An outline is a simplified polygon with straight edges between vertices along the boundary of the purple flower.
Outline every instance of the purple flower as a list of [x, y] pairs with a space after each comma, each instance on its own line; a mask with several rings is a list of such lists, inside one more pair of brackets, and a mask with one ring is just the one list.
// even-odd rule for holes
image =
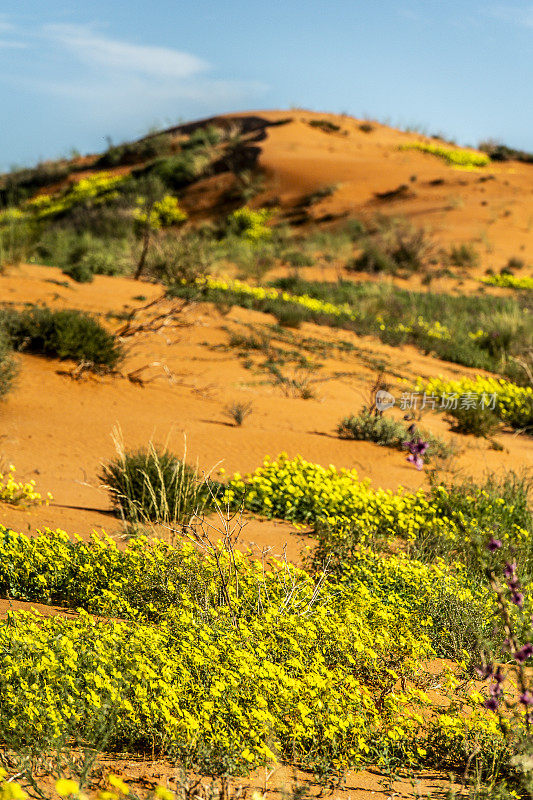
[[522, 593], [518, 591], [513, 591], [511, 597], [511, 602], [515, 604], [517, 607], [521, 608], [523, 607], [524, 597], [523, 593]]
[[499, 705], [499, 700], [495, 697], [491, 697], [486, 699], [484, 703], [484, 707], [495, 712], [498, 709]]
[[517, 567], [516, 562], [511, 563], [505, 563], [504, 574], [508, 581], [514, 580], [516, 572]]
[[487, 545], [487, 547], [490, 552], [494, 552], [502, 547], [502, 542], [494, 537], [493, 538], [492, 536]]
[[533, 644], [527, 643], [520, 648], [514, 655], [515, 659], [520, 663], [524, 663], [527, 659], [533, 655]]
[[423, 461], [421, 457], [419, 456], [411, 453], [407, 458], [406, 460], [411, 463], [420, 471], [423, 467]]
[[527, 689], [519, 698], [520, 702], [527, 706], [532, 706], [533, 704], [533, 696]]
[[423, 466], [423, 461], [422, 457], [428, 448], [429, 443], [424, 441], [419, 438], [415, 439], [414, 438], [409, 441], [402, 442], [402, 446], [410, 451], [410, 455], [407, 457], [407, 461], [415, 466], [419, 471]]

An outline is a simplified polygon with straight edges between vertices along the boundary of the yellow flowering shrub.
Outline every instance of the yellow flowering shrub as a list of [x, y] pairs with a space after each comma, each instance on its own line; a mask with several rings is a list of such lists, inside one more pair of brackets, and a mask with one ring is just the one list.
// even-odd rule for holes
[[270, 239], [272, 235], [272, 230], [265, 224], [273, 217], [273, 210], [266, 208], [260, 208], [255, 210], [245, 206], [231, 213], [228, 218], [228, 228], [229, 232], [242, 237], [253, 243], [258, 243]]
[[477, 376], [473, 378], [467, 377], [456, 380], [447, 380], [441, 377], [426, 381], [419, 379], [416, 385], [417, 391], [424, 391], [426, 395], [447, 396], [456, 395], [459, 402], [462, 395], [475, 395], [478, 404], [484, 397], [485, 407], [491, 407], [492, 399], [495, 394], [495, 405], [494, 412], [504, 422], [516, 428], [531, 428], [533, 424], [533, 388], [519, 386], [502, 378]]
[[10, 464], [7, 473], [0, 473], [0, 501], [16, 505], [24, 505], [22, 506], [48, 504], [53, 498], [49, 492], [45, 499], [36, 489], [36, 484], [34, 480], [26, 482], [16, 482], [15, 477], [16, 467]]
[[155, 230], [184, 222], [187, 218], [187, 214], [180, 208], [178, 199], [171, 195], [165, 195], [161, 200], [154, 202], [149, 211], [139, 208], [135, 209], [134, 214], [136, 220], [142, 224], [149, 224], [150, 228]]
[[517, 276], [509, 274], [499, 274], [485, 277], [481, 279], [483, 283], [490, 285], [509, 288], [529, 290], [533, 290], [533, 276]]
[[124, 175], [113, 175], [108, 172], [97, 172], [92, 175], [82, 178], [68, 187], [63, 191], [53, 195], [47, 194], [41, 194], [25, 202], [21, 213], [26, 213], [38, 219], [44, 219], [56, 216], [68, 210], [81, 203], [91, 201], [98, 204], [118, 197], [116, 190], [128, 177]]
[[473, 168], [484, 167], [491, 163], [490, 157], [486, 154], [472, 151], [460, 148], [456, 148], [425, 142], [418, 141], [406, 143], [400, 146], [399, 150], [417, 150], [431, 154], [439, 157], [446, 161], [449, 165], [465, 168]]

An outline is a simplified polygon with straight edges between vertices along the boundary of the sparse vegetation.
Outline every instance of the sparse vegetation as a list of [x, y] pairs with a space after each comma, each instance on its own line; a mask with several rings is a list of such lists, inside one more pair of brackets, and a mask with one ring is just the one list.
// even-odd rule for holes
[[[276, 280], [273, 287], [252, 287], [245, 283], [208, 279], [200, 287], [173, 286], [170, 293], [185, 297], [203, 297], [214, 302], [232, 303], [278, 315], [289, 312], [292, 323], [308, 320], [318, 324], [349, 329], [362, 334], [372, 334], [389, 344], [398, 345], [409, 341], [445, 360], [507, 375], [517, 382], [527, 385], [530, 354], [533, 334], [533, 321], [529, 312], [523, 313], [516, 300], [485, 295], [471, 296], [444, 295], [430, 292], [411, 292], [391, 285], [345, 281], [330, 283], [305, 281], [295, 276]], [[504, 338], [488, 336], [482, 325], [502, 314], [502, 319], [509, 317], [511, 324]], [[527, 368], [520, 367], [522, 361]]]
[[337, 124], [325, 119], [320, 119], [318, 120], [310, 120], [309, 125], [313, 127], [318, 128], [326, 133], [334, 133], [340, 131], [340, 125]]
[[504, 144], [493, 140], [486, 140], [479, 143], [479, 150], [485, 153], [494, 161], [503, 161], [516, 160], [525, 163], [533, 163], [533, 153], [527, 152], [513, 148], [511, 148]]
[[17, 371], [15, 362], [13, 358], [12, 351], [8, 337], [0, 325], [0, 399], [6, 396], [11, 389]]
[[473, 268], [479, 264], [479, 255], [473, 245], [466, 243], [452, 246], [449, 251], [448, 260], [452, 266], [459, 267]]
[[374, 442], [383, 446], [398, 449], [408, 449], [407, 446], [414, 436], [421, 437], [428, 445], [422, 454], [422, 460], [427, 463], [434, 457], [444, 458], [450, 456], [454, 449], [452, 445], [447, 444], [437, 437], [417, 428], [413, 423], [409, 427], [403, 422], [364, 406], [359, 415], [344, 417], [337, 427], [337, 433], [340, 438]]
[[250, 416], [253, 411], [253, 406], [251, 402], [242, 402], [236, 401], [225, 407], [224, 412], [225, 416], [231, 419], [236, 426], [240, 427], [248, 416]]
[[435, 255], [435, 247], [423, 229], [415, 229], [407, 220], [384, 217], [378, 217], [374, 228], [362, 243], [362, 253], [357, 257], [350, 260], [346, 266], [348, 270], [395, 274], [418, 272], [426, 268]]

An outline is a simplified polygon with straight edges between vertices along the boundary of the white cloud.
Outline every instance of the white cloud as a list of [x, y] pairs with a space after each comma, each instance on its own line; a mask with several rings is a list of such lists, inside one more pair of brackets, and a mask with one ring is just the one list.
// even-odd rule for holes
[[[15, 31], [12, 40], [7, 31], [2, 35], [2, 19], [0, 15], [0, 46], [17, 47], [21, 39], [36, 50], [52, 68], [41, 74], [33, 68], [17, 74], [0, 74], [0, 80], [30, 91], [55, 96], [61, 104], [67, 100], [71, 117], [93, 122], [97, 119], [112, 126], [147, 117], [151, 119], [219, 112], [237, 107], [262, 94], [267, 88], [262, 82], [212, 77], [215, 69], [203, 59], [180, 49], [133, 43], [108, 36], [87, 25], [48, 24], [34, 31]], [[57, 60], [66, 63], [58, 68]]]
[[528, 6], [515, 6], [501, 5], [493, 6], [490, 10], [491, 15], [499, 19], [525, 27], [529, 27], [533, 28], [533, 4], [530, 3]]
[[178, 80], [194, 76], [208, 69], [209, 65], [201, 59], [191, 54], [170, 48], [155, 46], [132, 44], [95, 33], [91, 27], [57, 24], [43, 27], [44, 35], [82, 61], [90, 66], [103, 67], [111, 71], [135, 73], [156, 78]]

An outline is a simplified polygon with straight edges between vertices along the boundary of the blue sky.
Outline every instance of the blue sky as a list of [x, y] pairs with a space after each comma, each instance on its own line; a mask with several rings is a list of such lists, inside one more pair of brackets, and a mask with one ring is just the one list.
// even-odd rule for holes
[[533, 1], [495, 2], [488, 0], [256, 0], [92, 0], [91, 4], [60, 0], [2, 0], [0, 17], [0, 168], [68, 154], [73, 147], [84, 153], [104, 149], [107, 135], [117, 142], [144, 134], [149, 128], [226, 111], [299, 107], [364, 116], [400, 125], [419, 125], [431, 133], [441, 132], [465, 144], [491, 137], [523, 149], [533, 150]]

